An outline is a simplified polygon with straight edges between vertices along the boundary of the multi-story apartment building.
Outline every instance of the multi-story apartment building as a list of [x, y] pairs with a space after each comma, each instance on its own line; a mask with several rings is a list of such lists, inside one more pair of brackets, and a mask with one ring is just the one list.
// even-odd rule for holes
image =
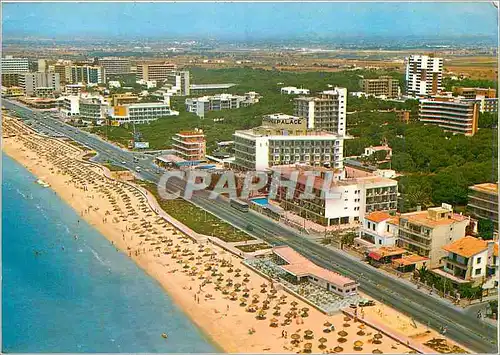
[[496, 98], [496, 89], [490, 88], [480, 88], [460, 87], [453, 87], [452, 90], [453, 94], [457, 95], [462, 96], [467, 99], [475, 99], [479, 96], [481, 96], [487, 98]]
[[270, 121], [265, 125], [253, 129], [236, 131], [234, 135], [235, 164], [246, 170], [265, 170], [271, 166], [292, 164], [297, 163], [320, 166], [329, 165], [336, 168], [343, 168], [343, 136], [332, 133], [307, 129], [305, 125], [305, 120], [296, 117], [289, 122], [279, 121], [275, 124]]
[[498, 98], [491, 98], [479, 97], [475, 99], [465, 99], [464, 101], [468, 102], [469, 101], [475, 103], [477, 103], [479, 108], [479, 112], [483, 113], [487, 112], [492, 113], [498, 112]]
[[20, 86], [24, 91], [27, 96], [33, 96], [37, 88], [49, 88], [53, 89], [53, 92], [60, 92], [60, 79], [58, 73], [45, 73], [37, 72], [35, 73], [27, 73], [20, 75]]
[[112, 125], [128, 123], [148, 123], [163, 117], [172, 116], [178, 116], [180, 112], [171, 110], [170, 105], [162, 103], [137, 103], [126, 105], [114, 106], [109, 109], [108, 114]]
[[18, 87], [19, 85], [19, 79], [22, 74], [16, 73], [2, 73], [1, 77], [2, 79], [1, 85], [4, 87]]
[[367, 95], [372, 95], [378, 97], [394, 98], [400, 96], [401, 92], [398, 80], [389, 76], [381, 76], [376, 79], [364, 79], [360, 80], [360, 86], [362, 91]]
[[48, 70], [47, 60], [45, 59], [38, 59], [37, 71], [42, 73], [46, 73]]
[[346, 118], [347, 96], [347, 89], [335, 87], [333, 90], [324, 91], [315, 97], [299, 97], [294, 100], [295, 106], [295, 115], [307, 119], [307, 127], [311, 129], [322, 130], [335, 133], [342, 136], [346, 136]]
[[399, 217], [397, 216], [391, 216], [387, 211], [376, 211], [368, 214], [363, 218], [362, 225], [360, 228], [358, 241], [362, 243], [366, 247], [395, 246], [398, 235]]
[[173, 95], [188, 96], [190, 95], [190, 71], [173, 71], [172, 73], [167, 75], [167, 83], [171, 86], [170, 89]]
[[[283, 209], [291, 211], [304, 218], [325, 226], [353, 224], [358, 222], [367, 213], [375, 211], [394, 211], [397, 207], [397, 181], [376, 176], [368, 176], [356, 178], [344, 178], [342, 169], [329, 169], [295, 165], [297, 166], [275, 166], [271, 168], [273, 172], [273, 180], [291, 180], [296, 182], [292, 199], [287, 195], [288, 191], [285, 184], [275, 183], [278, 187], [276, 194], [270, 193], [269, 197], [276, 200]], [[313, 198], [303, 199], [301, 195], [312, 181]], [[308, 180], [310, 172], [320, 173], [312, 180]]]
[[197, 97], [199, 98], [189, 98], [185, 100], [186, 107], [186, 111], [194, 113], [198, 116], [203, 118], [208, 111], [218, 111], [222, 110], [235, 109], [248, 106], [257, 103], [260, 99], [254, 95], [244, 95], [246, 96], [227, 94], [218, 94], [220, 95]]
[[68, 84], [64, 86], [64, 90], [66, 95], [75, 96], [77, 96], [81, 94], [85, 91], [86, 86], [82, 84]]
[[499, 216], [498, 195], [498, 183], [484, 183], [475, 185], [469, 187], [469, 191], [467, 209], [469, 213], [478, 218], [487, 219], [493, 221], [495, 229], [498, 231]]
[[497, 288], [498, 284], [498, 244], [494, 241], [487, 241], [475, 238], [471, 236], [466, 236], [442, 247], [446, 254], [441, 259], [442, 268], [434, 269], [433, 272], [449, 281], [450, 285], [450, 289], [462, 284], [470, 284], [473, 286], [481, 286], [482, 284], [483, 289]]
[[173, 142], [172, 146], [174, 150], [176, 155], [181, 158], [188, 161], [202, 161], [205, 159], [206, 151], [206, 141], [205, 136], [202, 130], [197, 130], [193, 131], [183, 131], [178, 133], [172, 138]]
[[433, 268], [439, 266], [440, 260], [444, 255], [443, 246], [459, 239], [466, 235], [466, 228], [470, 222], [470, 218], [453, 212], [451, 205], [444, 204], [440, 207], [429, 208], [427, 211], [421, 211], [402, 214], [399, 218], [398, 234], [397, 245], [421, 256], [429, 258], [429, 267]]
[[446, 97], [436, 97], [431, 99], [420, 100], [419, 111], [419, 120], [424, 123], [437, 125], [447, 131], [459, 134], [470, 136], [474, 135], [477, 131], [478, 127], [479, 108], [477, 103]]
[[443, 64], [443, 58], [438, 58], [431, 55], [412, 55], [406, 59], [406, 91], [408, 95], [424, 97], [436, 94], [442, 90]]
[[98, 59], [98, 64], [105, 68], [106, 75], [115, 74], [126, 74], [131, 73], [131, 64], [130, 60], [126, 58], [116, 57], [106, 57]]
[[79, 105], [80, 103], [80, 96], [72, 95], [68, 95], [70, 96], [65, 96], [59, 99], [61, 99], [62, 100], [60, 104], [60, 111], [63, 115], [67, 117], [78, 116], [80, 113]]
[[57, 63], [52, 66], [49, 66], [49, 72], [54, 72], [59, 74], [61, 83], [72, 83], [72, 69], [70, 64], [64, 63]]
[[71, 71], [71, 82], [74, 83], [97, 84], [102, 83], [106, 83], [106, 75], [104, 67], [100, 66], [80, 65], [74, 65], [70, 67]]
[[15, 58], [12, 56], [6, 56], [2, 57], [1, 64], [1, 70], [2, 74], [14, 74], [29, 73], [29, 60], [26, 58]]
[[7, 87], [16, 86], [20, 86], [19, 79], [21, 74], [29, 72], [29, 60], [26, 58], [15, 58], [11, 56], [5, 56], [7, 57], [2, 57], [1, 62], [2, 86]]
[[90, 97], [88, 98], [81, 98], [79, 101], [79, 115], [81, 119], [85, 122], [94, 122], [105, 121], [109, 106], [102, 97]]
[[42, 98], [51, 98], [55, 96], [55, 91], [54, 87], [36, 87], [33, 94], [35, 97]]
[[138, 63], [137, 66], [136, 76], [137, 80], [141, 80], [141, 79], [146, 81], [155, 80], [160, 83], [167, 80], [170, 74], [176, 69], [176, 65], [171, 63], [161, 62], [150, 62], [146, 63]]

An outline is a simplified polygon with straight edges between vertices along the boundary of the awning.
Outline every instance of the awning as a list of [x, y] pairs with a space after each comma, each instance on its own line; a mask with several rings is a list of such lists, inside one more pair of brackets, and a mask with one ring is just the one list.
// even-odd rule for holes
[[379, 261], [382, 257], [383, 256], [375, 252], [371, 252], [368, 254], [368, 258], [369, 257], [373, 259], [378, 261], [378, 259]]

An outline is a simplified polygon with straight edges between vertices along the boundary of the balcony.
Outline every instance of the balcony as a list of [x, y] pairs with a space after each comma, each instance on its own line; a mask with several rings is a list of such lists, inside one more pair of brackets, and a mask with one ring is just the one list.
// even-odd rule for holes
[[406, 242], [406, 243], [418, 246], [423, 249], [430, 251], [431, 249], [430, 242], [430, 238], [429, 240], [429, 244], [425, 244], [414, 239], [402, 233], [399, 233], [398, 238], [402, 241]]
[[468, 266], [468, 259], [464, 262], [466, 263], [462, 263], [455, 259], [453, 259], [449, 257], [444, 257], [442, 260], [445, 262], [449, 263], [461, 269], [467, 270]]

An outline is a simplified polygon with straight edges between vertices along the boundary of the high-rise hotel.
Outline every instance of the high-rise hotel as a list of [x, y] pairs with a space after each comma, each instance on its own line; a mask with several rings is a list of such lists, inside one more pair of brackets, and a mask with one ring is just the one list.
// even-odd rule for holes
[[406, 93], [411, 96], [425, 97], [430, 95], [434, 95], [442, 90], [443, 66], [443, 58], [438, 58], [431, 55], [410, 55], [406, 60]]

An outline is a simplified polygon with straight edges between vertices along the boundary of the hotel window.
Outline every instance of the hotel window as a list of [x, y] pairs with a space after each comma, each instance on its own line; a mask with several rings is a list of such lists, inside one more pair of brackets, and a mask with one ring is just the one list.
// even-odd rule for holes
[[481, 269], [479, 268], [477, 269], [475, 269], [475, 273], [473, 274], [477, 275], [480, 275], [481, 271]]
[[477, 262], [475, 263], [480, 264], [481, 263], [481, 259], [483, 258], [479, 257], [477, 258]]

